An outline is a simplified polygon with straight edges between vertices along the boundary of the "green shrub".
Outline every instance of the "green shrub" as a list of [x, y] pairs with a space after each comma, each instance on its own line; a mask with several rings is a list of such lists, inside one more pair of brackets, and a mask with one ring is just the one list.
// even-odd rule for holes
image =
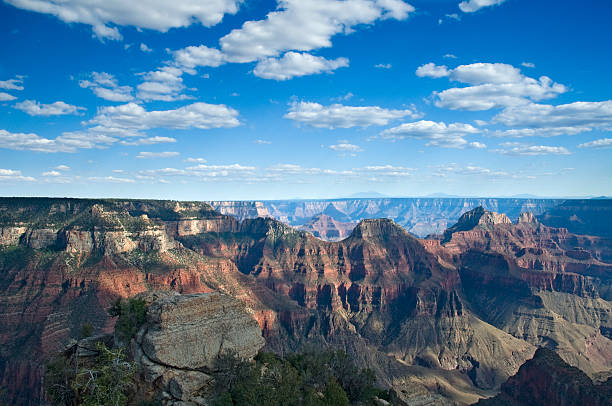
[[134, 336], [140, 328], [146, 321], [146, 313], [147, 309], [146, 302], [141, 299], [132, 298], [125, 301], [120, 300], [122, 299], [117, 299], [109, 309], [108, 312], [112, 317], [119, 317], [115, 325], [115, 333], [120, 342], [126, 345]]
[[87, 338], [92, 336], [93, 335], [94, 329], [93, 325], [89, 323], [84, 323], [83, 325], [82, 323], [80, 334], [81, 339]]

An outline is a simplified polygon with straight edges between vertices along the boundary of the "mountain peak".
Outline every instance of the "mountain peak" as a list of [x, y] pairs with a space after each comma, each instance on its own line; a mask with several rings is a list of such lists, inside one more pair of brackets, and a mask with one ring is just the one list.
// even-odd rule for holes
[[449, 241], [453, 233], [463, 231], [467, 231], [479, 228], [487, 230], [491, 230], [495, 225], [502, 224], [512, 224], [511, 220], [509, 219], [507, 215], [489, 211], [480, 206], [479, 206], [463, 214], [459, 219], [456, 224], [446, 230], [444, 234], [444, 241]]
[[385, 218], [379, 219], [365, 219], [359, 222], [351, 234], [351, 238], [357, 238], [366, 240], [371, 239], [375, 239], [404, 236], [409, 236], [410, 234], [404, 229], [392, 220]]

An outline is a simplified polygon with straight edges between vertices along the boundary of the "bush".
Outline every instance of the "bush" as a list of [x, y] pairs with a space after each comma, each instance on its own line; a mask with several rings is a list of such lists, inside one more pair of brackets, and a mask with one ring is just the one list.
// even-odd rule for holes
[[92, 336], [94, 331], [94, 328], [92, 324], [88, 323], [84, 323], [83, 325], [82, 323], [80, 335], [81, 339], [87, 338]]
[[128, 362], [122, 349], [108, 349], [103, 343], [98, 343], [96, 347], [99, 352], [95, 364], [90, 367], [84, 367], [79, 370], [71, 386], [79, 396], [80, 400], [79, 405], [90, 406], [123, 406], [128, 404], [128, 397], [127, 393], [133, 384], [132, 380], [136, 370], [134, 363]]
[[371, 405], [375, 396], [384, 392], [375, 386], [375, 376], [370, 370], [357, 368], [345, 352], [337, 351], [328, 351], [324, 352], [311, 351], [303, 353], [290, 355], [284, 359], [273, 354], [262, 352], [255, 357], [255, 363], [237, 358], [235, 354], [227, 353], [220, 356], [215, 365], [217, 372], [213, 374], [216, 382], [216, 393], [215, 406], [243, 405], [264, 406], [328, 406]]
[[146, 321], [146, 313], [147, 309], [146, 302], [141, 299], [132, 298], [125, 301], [118, 298], [108, 310], [109, 315], [113, 317], [119, 317], [115, 325], [115, 333], [120, 343], [127, 345], [140, 328]]

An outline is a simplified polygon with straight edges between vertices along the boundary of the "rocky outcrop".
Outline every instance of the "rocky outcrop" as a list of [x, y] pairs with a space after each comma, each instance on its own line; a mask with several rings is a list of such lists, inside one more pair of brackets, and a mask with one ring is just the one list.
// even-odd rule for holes
[[348, 237], [351, 233], [357, 223], [348, 223], [337, 221], [332, 217], [325, 214], [320, 214], [320, 215], [312, 217], [312, 219], [304, 225], [297, 227], [300, 230], [312, 233], [316, 237], [328, 241], [339, 241]]
[[562, 406], [587, 405], [592, 406], [607, 406], [612, 405], [612, 378], [605, 383], [596, 385], [580, 370], [567, 364], [556, 354], [552, 351], [541, 347], [536, 352], [533, 358], [522, 365], [517, 374], [509, 378], [501, 387], [501, 393], [492, 398], [480, 400], [476, 405], [485, 406], [520, 406], [524, 405], [537, 406], [557, 405]]
[[224, 353], [233, 353], [244, 359], [252, 359], [265, 344], [259, 326], [241, 301], [217, 292], [211, 293], [182, 295], [171, 293], [156, 295], [147, 310], [147, 323], [141, 327], [132, 343], [132, 352], [145, 381], [152, 385], [167, 405], [179, 405], [181, 401], [204, 405], [202, 397], [205, 388], [212, 378], [208, 375], [214, 370], [217, 358]]

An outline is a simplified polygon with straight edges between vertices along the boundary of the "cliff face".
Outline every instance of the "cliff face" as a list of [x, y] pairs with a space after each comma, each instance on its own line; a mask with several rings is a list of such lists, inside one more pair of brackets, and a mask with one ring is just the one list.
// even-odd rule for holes
[[215, 370], [215, 361], [220, 354], [231, 352], [244, 359], [252, 359], [265, 344], [260, 328], [242, 302], [229, 296], [214, 292], [210, 293], [185, 295], [173, 294], [156, 294], [147, 311], [147, 321], [140, 329], [132, 343], [132, 352], [143, 378], [150, 386], [152, 390], [171, 398], [165, 402], [170, 405], [180, 405], [184, 402], [194, 402], [198, 404], [210, 404], [201, 398], [201, 393], [211, 379], [209, 374]]
[[[430, 234], [439, 234], [457, 221], [462, 214], [475, 208], [481, 206], [487, 210], [505, 214], [514, 221], [521, 212], [531, 212], [537, 215], [563, 202], [563, 200], [547, 199], [478, 198], [364, 198], [358, 199], [269, 201], [257, 202], [212, 202], [214, 207], [220, 209], [223, 214], [233, 214], [224, 210], [223, 205], [235, 206], [234, 205], [250, 207], [254, 205], [261, 206], [274, 218], [293, 226], [300, 226], [306, 224], [314, 217], [324, 214], [339, 222], [346, 223], [357, 223], [363, 219], [390, 218], [410, 232], [415, 235], [423, 237]], [[247, 217], [238, 216], [239, 220], [256, 217], [254, 212]]]
[[[203, 203], [53, 199], [0, 199], [0, 318], [0, 377], [14, 404], [39, 404], [40, 360], [60, 349], [69, 338], [78, 336], [82, 323], [91, 323], [97, 332], [111, 332], [114, 322], [104, 311], [116, 297], [127, 297], [151, 290], [171, 290], [184, 293], [222, 292], [247, 304], [267, 341], [267, 348], [283, 354], [309, 345], [338, 346], [351, 354], [359, 364], [373, 368], [383, 385], [395, 388], [402, 401], [449, 399], [462, 404], [473, 403], [487, 391], [497, 388], [542, 344], [554, 349], [571, 363], [592, 374], [612, 368], [610, 288], [609, 241], [604, 239], [574, 235], [563, 229], [553, 229], [533, 221], [533, 216], [522, 214], [520, 224], [509, 224], [506, 217], [482, 210], [464, 215], [463, 221], [446, 234], [450, 238], [419, 240], [392, 220], [361, 220], [349, 237], [337, 242], [325, 242], [268, 217], [241, 221], [219, 214]], [[181, 315], [179, 307], [169, 304], [165, 314]], [[145, 352], [144, 334], [139, 343]], [[167, 316], [178, 323], [182, 317]]]
[[605, 383], [596, 385], [580, 370], [567, 364], [555, 352], [540, 347], [536, 352], [533, 358], [523, 365], [515, 376], [510, 377], [501, 387], [501, 393], [492, 398], [479, 401], [477, 405], [486, 406], [516, 406], [523, 405], [540, 406], [557, 405], [562, 406], [579, 405], [602, 406], [612, 405], [612, 379]]
[[300, 230], [310, 232], [317, 238], [328, 241], [339, 241], [348, 237], [356, 225], [356, 223], [346, 222], [341, 222], [336, 220], [332, 217], [325, 214], [321, 214], [311, 218], [311, 220], [302, 226], [296, 227]]

